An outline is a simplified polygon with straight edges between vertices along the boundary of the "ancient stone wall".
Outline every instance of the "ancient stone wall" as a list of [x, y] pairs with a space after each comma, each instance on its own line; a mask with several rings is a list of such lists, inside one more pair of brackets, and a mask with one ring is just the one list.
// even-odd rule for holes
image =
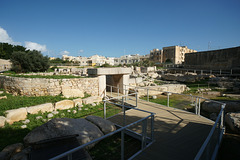
[[56, 79], [34, 78], [30, 78], [12, 77], [0, 75], [0, 87], [5, 89], [6, 91], [15, 95], [34, 96], [44, 96], [48, 95], [55, 96], [63, 93], [63, 91], [69, 91], [73, 90], [74, 91], [80, 91], [83, 93], [85, 92], [89, 94], [94, 96], [99, 94], [98, 92], [99, 86], [98, 79], [97, 77], [93, 78], [83, 78], [61, 79]]
[[215, 70], [224, 69], [224, 70], [229, 69], [240, 68], [240, 47], [234, 47], [236, 48], [231, 48], [218, 50], [206, 51], [202, 52], [190, 53], [185, 54], [185, 67], [187, 68], [206, 69], [212, 70], [217, 69]]

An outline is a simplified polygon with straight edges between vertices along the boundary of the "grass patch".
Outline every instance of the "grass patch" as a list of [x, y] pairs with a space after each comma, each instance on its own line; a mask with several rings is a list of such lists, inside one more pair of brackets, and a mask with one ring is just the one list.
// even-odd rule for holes
[[61, 95], [57, 96], [44, 96], [36, 97], [18, 96], [14, 96], [10, 94], [4, 93], [0, 95], [3, 96], [7, 96], [7, 99], [1, 99], [0, 102], [0, 116], [3, 115], [6, 110], [17, 109], [17, 108], [26, 107], [37, 105], [45, 103], [53, 103], [66, 99], [68, 99], [60, 96]]
[[[37, 127], [45, 123], [50, 119], [47, 118], [48, 112], [42, 113], [38, 112], [40, 113], [33, 115], [29, 114], [26, 118], [30, 120], [30, 123], [27, 124], [27, 128], [23, 129], [21, 127], [23, 124], [24, 126], [23, 121], [16, 122], [11, 125], [7, 124], [6, 124], [4, 128], [0, 128], [0, 136], [1, 134], [0, 143], [0, 150], [1, 150], [8, 145], [16, 143], [21, 143], [23, 142], [23, 138], [32, 130]], [[103, 103], [99, 103], [98, 105], [94, 106], [94, 107], [88, 104], [89, 105], [83, 105], [82, 110], [78, 110], [78, 106], [67, 110], [58, 110], [59, 113], [54, 115], [51, 119], [56, 118], [84, 118], [89, 115], [94, 115], [98, 116], [103, 117]], [[120, 112], [121, 112], [121, 108], [118, 107], [113, 105], [107, 104], [107, 117], [114, 115]], [[36, 119], [37, 116], [42, 116], [42, 118], [40, 119]], [[73, 110], [77, 111], [75, 114]]]
[[41, 75], [27, 75], [11, 74], [5, 74], [5, 75], [13, 77], [17, 77], [28, 78], [39, 78], [54, 79], [65, 79], [80, 78], [88, 78], [86, 77], [81, 76], [67, 75], [45, 75], [47, 76]]
[[[0, 94], [0, 96], [7, 96], [7, 99], [1, 99], [0, 102], [0, 116], [4, 116], [4, 112], [7, 110], [16, 109], [24, 107], [28, 107], [42, 104], [47, 103], [55, 103], [59, 101], [67, 99], [72, 100], [77, 98], [67, 98], [60, 96], [62, 95], [54, 96], [42, 96], [36, 97], [18, 96], [14, 96], [10, 94], [6, 93], [2, 93], [4, 94]], [[90, 94], [84, 93], [84, 97], [82, 97], [83, 99], [91, 96]]]
[[[121, 159], [121, 132], [118, 133], [113, 135], [103, 140], [97, 144], [96, 145], [96, 146], [89, 150], [89, 152], [92, 158], [95, 159], [106, 159], [117, 160]], [[124, 151], [124, 158], [127, 159], [129, 158], [135, 153], [141, 149], [141, 142], [138, 140], [132, 137], [125, 134], [124, 141], [125, 146]]]
[[[169, 104], [170, 107], [176, 108], [184, 110], [192, 111], [193, 110], [193, 106], [191, 106], [192, 102], [191, 99], [187, 97], [183, 98], [182, 96], [178, 95], [171, 95], [169, 99], [170, 99]], [[149, 101], [155, 103], [167, 106], [167, 96], [162, 95], [158, 95], [156, 99], [149, 98]], [[147, 97], [142, 97], [140, 98], [147, 101]]]

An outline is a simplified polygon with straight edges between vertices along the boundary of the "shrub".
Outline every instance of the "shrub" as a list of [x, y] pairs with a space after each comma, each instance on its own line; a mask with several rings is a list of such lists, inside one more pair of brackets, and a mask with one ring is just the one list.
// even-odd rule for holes
[[12, 65], [12, 70], [17, 73], [35, 72], [43, 72], [47, 70], [50, 66], [49, 62], [49, 58], [47, 56], [43, 56], [39, 51], [34, 50], [34, 51], [23, 52], [21, 51], [13, 52], [11, 59]]

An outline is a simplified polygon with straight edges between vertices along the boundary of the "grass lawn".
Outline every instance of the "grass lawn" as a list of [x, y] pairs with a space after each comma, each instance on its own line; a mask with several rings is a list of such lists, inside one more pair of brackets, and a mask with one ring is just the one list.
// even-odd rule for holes
[[[23, 142], [23, 138], [32, 130], [37, 127], [45, 123], [49, 120], [51, 120], [47, 118], [48, 113], [38, 113], [40, 114], [33, 115], [29, 114], [26, 118], [30, 120], [30, 123], [27, 124], [27, 128], [23, 129], [21, 127], [23, 124], [24, 126], [23, 121], [16, 122], [11, 125], [7, 124], [6, 124], [4, 128], [0, 128], [0, 136], [1, 134], [0, 143], [0, 150], [1, 150], [8, 145], [16, 143]], [[103, 103], [98, 104], [100, 105], [94, 106], [94, 107], [88, 104], [89, 105], [84, 105], [80, 111], [79, 111], [77, 107], [72, 108], [68, 110], [61, 110], [57, 111], [60, 112], [50, 119], [57, 118], [65, 118], [63, 117], [70, 118], [83, 118], [89, 115], [94, 115], [98, 116], [103, 117]], [[118, 113], [121, 112], [121, 108], [118, 107], [113, 105], [107, 104], [107, 117], [109, 117]], [[36, 119], [37, 116], [42, 116], [42, 118], [40, 119]], [[77, 110], [77, 113], [73, 114], [73, 110]]]
[[27, 75], [11, 74], [4, 74], [4, 75], [13, 77], [17, 77], [30, 78], [39, 78], [54, 79], [64, 79], [79, 78], [88, 78], [86, 77], [81, 76], [67, 75], [45, 75], [47, 76], [41, 75]]
[[[171, 107], [176, 108], [184, 110], [186, 110], [186, 109], [190, 111], [193, 109], [193, 106], [191, 106], [192, 100], [190, 97], [186, 96], [178, 95], [174, 95], [174, 94], [169, 97], [170, 100], [169, 103], [170, 108]], [[167, 96], [163, 95], [159, 95], [158, 94], [157, 99], [155, 99], [149, 98], [149, 101], [154, 103], [161, 104], [167, 106]], [[143, 97], [140, 99], [147, 100], [147, 97]]]

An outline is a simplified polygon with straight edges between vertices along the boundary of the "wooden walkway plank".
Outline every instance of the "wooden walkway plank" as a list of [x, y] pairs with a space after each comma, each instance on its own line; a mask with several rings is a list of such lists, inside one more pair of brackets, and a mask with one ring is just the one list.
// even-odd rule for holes
[[[164, 159], [168, 160], [183, 159], [194, 159], [194, 158], [207, 137], [211, 129], [214, 122], [208, 119], [183, 110], [176, 109], [158, 104], [138, 99], [138, 108], [144, 110], [156, 113], [154, 120], [154, 132], [155, 142], [141, 153], [135, 159], [141, 160], [150, 159]], [[145, 117], [150, 114], [131, 109], [126, 111], [126, 124], [129, 124], [135, 121]], [[120, 114], [110, 118], [109, 120], [117, 124], [122, 125], [124, 115]], [[141, 133], [141, 124], [132, 127], [130, 128], [138, 133]], [[128, 103], [132, 105], [136, 104], [134, 96], [126, 101]], [[150, 132], [150, 120], [148, 123], [148, 132]], [[150, 135], [150, 133], [147, 134]]]

